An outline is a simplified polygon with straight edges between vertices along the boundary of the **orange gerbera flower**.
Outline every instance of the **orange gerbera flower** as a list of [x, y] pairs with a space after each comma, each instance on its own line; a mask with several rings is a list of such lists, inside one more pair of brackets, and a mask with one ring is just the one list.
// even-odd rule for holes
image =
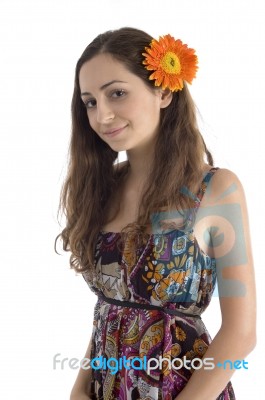
[[150, 80], [155, 80], [155, 86], [162, 86], [162, 90], [168, 88], [172, 91], [183, 90], [183, 81], [191, 83], [194, 77], [196, 76], [198, 59], [195, 54], [195, 50], [187, 47], [187, 45], [182, 43], [180, 39], [176, 40], [169, 34], [160, 38], [157, 40], [153, 39], [149, 47], [145, 47], [146, 53], [141, 54], [146, 57], [143, 62], [147, 70], [154, 71], [149, 77]]

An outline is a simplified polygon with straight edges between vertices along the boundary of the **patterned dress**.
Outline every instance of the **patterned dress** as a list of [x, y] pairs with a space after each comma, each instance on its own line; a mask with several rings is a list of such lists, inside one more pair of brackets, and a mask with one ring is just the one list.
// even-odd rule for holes
[[[84, 272], [83, 276], [91, 290], [99, 297], [94, 308], [91, 355], [90, 360], [97, 357], [102, 363], [95, 363], [92, 369], [91, 398], [97, 400], [174, 400], [185, 386], [198, 365], [212, 340], [200, 316], [209, 305], [216, 283], [215, 259], [206, 254], [199, 246], [192, 229], [183, 231], [175, 229], [166, 233], [151, 233], [146, 241], [138, 250], [136, 261], [132, 262], [131, 254], [125, 249], [121, 252], [118, 246], [119, 232], [100, 232], [95, 253], [95, 264], [98, 278], [91, 283]], [[218, 167], [214, 167], [205, 174], [195, 201], [197, 210], [208, 183]], [[216, 400], [235, 400], [235, 395], [230, 381]], [[160, 309], [134, 308], [139, 304], [159, 306], [165, 309], [176, 310], [176, 316]], [[173, 369], [166, 360], [159, 365], [155, 361], [149, 362], [152, 369], [147, 369], [147, 361], [153, 358], [161, 361], [162, 357], [172, 361], [176, 358]], [[102, 295], [109, 299], [117, 299], [117, 304], [110, 304]], [[185, 359], [187, 368], [182, 363]], [[115, 361], [109, 359], [114, 357]], [[134, 306], [130, 307], [131, 302]]]

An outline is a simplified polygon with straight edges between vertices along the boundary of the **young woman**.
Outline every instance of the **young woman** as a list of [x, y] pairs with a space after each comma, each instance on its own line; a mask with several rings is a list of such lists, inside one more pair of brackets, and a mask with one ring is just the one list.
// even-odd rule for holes
[[[246, 202], [243, 187], [236, 174], [225, 168], [214, 167], [213, 157], [207, 148], [196, 124], [195, 107], [186, 85], [194, 79], [198, 67], [196, 52], [168, 34], [157, 41], [144, 32], [133, 28], [124, 28], [99, 35], [84, 51], [77, 63], [72, 104], [72, 132], [68, 175], [62, 191], [60, 206], [66, 213], [67, 223], [61, 234], [65, 250], [71, 251], [70, 264], [77, 272], [82, 273], [89, 287], [98, 297], [94, 311], [93, 331], [85, 357], [91, 360], [97, 357], [100, 362], [89, 369], [80, 369], [71, 393], [71, 400], [103, 399], [188, 400], [227, 400], [236, 399], [230, 379], [235, 370], [242, 367], [244, 359], [255, 347], [255, 320], [256, 312], [253, 264]], [[217, 283], [222, 317], [220, 329], [212, 340], [200, 316], [209, 304]], [[126, 151], [127, 161], [116, 163], [119, 151]]]

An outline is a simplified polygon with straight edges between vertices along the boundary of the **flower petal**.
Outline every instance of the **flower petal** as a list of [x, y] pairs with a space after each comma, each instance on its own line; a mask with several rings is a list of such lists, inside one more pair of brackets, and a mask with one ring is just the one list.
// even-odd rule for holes
[[195, 77], [198, 69], [198, 59], [195, 53], [195, 50], [190, 48], [179, 39], [175, 40], [170, 34], [164, 36], [160, 37], [158, 41], [154, 39], [150, 42], [150, 47], [145, 47], [145, 53], [141, 53], [145, 58], [142, 62], [146, 69], [154, 72], [149, 77], [150, 80], [155, 80], [155, 86], [160, 86], [164, 89], [168, 88], [172, 91], [182, 90], [184, 85], [182, 81], [186, 81], [190, 84]]

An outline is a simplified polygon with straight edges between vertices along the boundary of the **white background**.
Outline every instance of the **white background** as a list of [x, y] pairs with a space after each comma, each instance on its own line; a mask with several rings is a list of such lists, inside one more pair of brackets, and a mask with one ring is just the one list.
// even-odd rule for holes
[[[58, 257], [53, 250], [54, 240], [60, 229], [57, 220], [59, 193], [66, 169], [66, 159], [71, 127], [70, 110], [75, 64], [86, 46], [96, 35], [109, 29], [131, 26], [145, 30], [154, 37], [169, 33], [196, 49], [199, 58], [200, 68], [196, 79], [190, 89], [202, 116], [200, 124], [203, 135], [215, 159], [215, 166], [230, 169], [237, 174], [245, 189], [248, 205], [258, 293], [258, 345], [248, 358], [250, 369], [237, 371], [232, 380], [238, 400], [263, 397], [264, 319], [262, 315], [264, 270], [264, 210], [264, 179], [263, 175], [264, 145], [264, 65], [265, 33], [261, 0], [232, 0], [142, 1], [112, 0], [28, 1], [0, 0], [0, 67], [1, 88], [0, 92], [1, 172], [1, 286], [0, 291], [1, 325], [0, 360], [1, 376], [0, 399], [67, 400], [77, 372], [69, 368], [53, 370], [53, 356], [59, 352], [64, 357], [81, 359], [84, 355], [92, 329], [93, 308], [96, 300], [81, 277], [68, 268], [69, 252]], [[203, 318], [212, 336], [218, 331], [220, 322], [218, 301], [215, 297]]]

